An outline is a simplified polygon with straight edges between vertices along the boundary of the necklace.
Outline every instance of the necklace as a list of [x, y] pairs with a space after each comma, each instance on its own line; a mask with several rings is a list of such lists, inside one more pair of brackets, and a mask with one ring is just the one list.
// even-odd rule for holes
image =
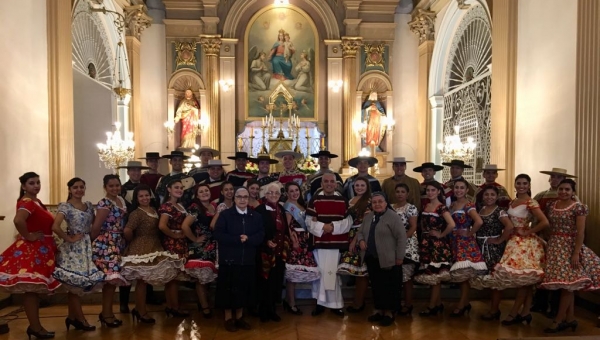
[[145, 210], [140, 207], [137, 208], [142, 211], [147, 214], [147, 215], [151, 217], [159, 219], [158, 218], [158, 214], [154, 211], [155, 210], [151, 208], [152, 210], [152, 212], [149, 212]]

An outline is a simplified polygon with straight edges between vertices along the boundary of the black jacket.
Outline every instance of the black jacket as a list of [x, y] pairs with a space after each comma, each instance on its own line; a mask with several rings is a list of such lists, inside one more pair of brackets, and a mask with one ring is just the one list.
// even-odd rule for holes
[[[219, 264], [230, 265], [255, 265], [256, 253], [256, 249], [262, 244], [264, 237], [264, 233], [263, 220], [260, 214], [248, 209], [246, 215], [239, 214], [234, 204], [234, 206], [221, 212], [215, 226], [213, 237], [218, 243]], [[243, 234], [248, 236], [247, 242], [242, 243], [239, 236]]]

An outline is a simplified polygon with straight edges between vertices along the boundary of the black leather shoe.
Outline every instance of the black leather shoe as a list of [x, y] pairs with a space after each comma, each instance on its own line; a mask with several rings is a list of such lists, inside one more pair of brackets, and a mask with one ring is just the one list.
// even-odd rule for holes
[[335, 315], [341, 317], [345, 316], [344, 315], [344, 313], [343, 309], [331, 309], [331, 312]]
[[394, 321], [394, 318], [386, 315], [385, 317], [384, 315], [379, 323], [380, 326], [385, 327], [392, 325]]
[[363, 302], [362, 306], [361, 306], [358, 308], [356, 308], [353, 306], [352, 305], [347, 307], [346, 310], [347, 312], [352, 313], [358, 313], [362, 312], [365, 308], [365, 303]]
[[380, 322], [383, 318], [384, 317], [383, 315], [379, 313], [376, 313], [368, 317], [368, 321], [371, 322]]
[[317, 305], [313, 311], [311, 313], [312, 316], [317, 316], [321, 314], [325, 311], [325, 307], [321, 306], [322, 305]]
[[269, 317], [271, 318], [269, 319], [275, 322], [279, 322], [281, 321], [281, 317], [279, 315], [275, 313], [271, 313], [271, 314]]
[[252, 329], [251, 325], [248, 323], [242, 318], [243, 319], [235, 320], [235, 326], [237, 329], [250, 330]]

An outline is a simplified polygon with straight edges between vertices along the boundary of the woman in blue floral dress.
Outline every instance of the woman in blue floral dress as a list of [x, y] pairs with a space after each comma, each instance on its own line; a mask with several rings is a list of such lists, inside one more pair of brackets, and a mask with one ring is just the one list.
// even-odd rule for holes
[[121, 189], [121, 183], [118, 175], [105, 175], [103, 180], [106, 197], [100, 200], [97, 205], [97, 213], [93, 223], [91, 235], [94, 240], [92, 244], [93, 260], [96, 265], [105, 275], [105, 283], [103, 287], [102, 308], [99, 318], [102, 324], [112, 328], [122, 326], [122, 321], [115, 318], [112, 308], [114, 292], [117, 286], [129, 285], [127, 281], [121, 274], [121, 256], [126, 246], [123, 234], [124, 227], [123, 222], [123, 218], [127, 212], [124, 199], [119, 196]]
[[[56, 257], [56, 266], [53, 275], [68, 291], [68, 316], [65, 320], [67, 328], [72, 324], [75, 329], [87, 331], [95, 330], [96, 326], [90, 326], [82, 312], [80, 295], [101, 289], [105, 274], [97, 268], [92, 259], [92, 249], [90, 235], [94, 214], [94, 210], [91, 202], [81, 200], [85, 194], [85, 181], [77, 177], [70, 180], [67, 184], [69, 193], [67, 201], [59, 204], [54, 224], [52, 228], [55, 234], [64, 240], [58, 249]], [[60, 227], [64, 220], [67, 224], [66, 232]]]

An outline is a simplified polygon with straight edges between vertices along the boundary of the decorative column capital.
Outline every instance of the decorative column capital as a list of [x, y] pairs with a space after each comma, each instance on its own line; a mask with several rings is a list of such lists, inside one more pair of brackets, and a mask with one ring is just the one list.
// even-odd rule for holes
[[419, 44], [422, 44], [424, 42], [434, 40], [435, 27], [434, 22], [437, 13], [430, 11], [421, 9], [417, 9], [414, 13], [413, 11], [412, 20], [408, 24], [412, 32], [413, 32], [419, 36]]
[[342, 46], [342, 57], [345, 58], [355, 58], [362, 45], [362, 37], [342, 37], [341, 48]]
[[200, 38], [200, 43], [202, 46], [206, 55], [209, 56], [219, 56], [222, 42], [221, 37], [220, 35], [201, 35]]
[[139, 5], [127, 6], [124, 8], [125, 16], [126, 36], [135, 36], [138, 40], [141, 40], [141, 35], [142, 31], [150, 26], [153, 20], [148, 14], [148, 10], [146, 6], [142, 4], [137, 4]]

